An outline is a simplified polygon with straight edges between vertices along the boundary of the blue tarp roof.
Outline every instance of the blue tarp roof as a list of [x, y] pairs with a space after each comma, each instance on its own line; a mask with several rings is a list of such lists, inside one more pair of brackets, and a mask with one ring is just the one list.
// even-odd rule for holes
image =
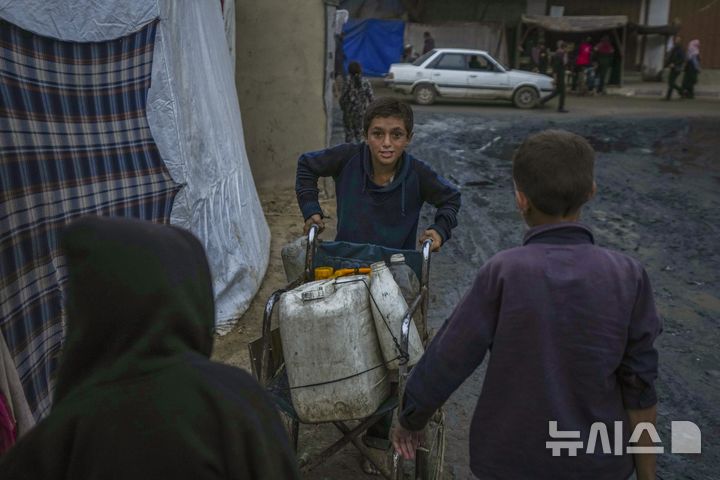
[[361, 64], [364, 76], [384, 76], [389, 70], [389, 65], [401, 61], [403, 50], [403, 42], [405, 22], [398, 20], [386, 20], [371, 19], [367, 20], [349, 20], [343, 28], [344, 36], [343, 48], [345, 58], [344, 65], [346, 72], [349, 62], [356, 61]]

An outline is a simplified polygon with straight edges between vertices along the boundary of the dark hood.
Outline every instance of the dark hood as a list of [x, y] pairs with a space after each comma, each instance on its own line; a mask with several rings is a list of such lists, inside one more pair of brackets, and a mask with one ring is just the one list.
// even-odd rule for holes
[[195, 352], [209, 358], [212, 349], [214, 320], [214, 304], [210, 272], [203, 247], [192, 234], [179, 228], [135, 220], [116, 218], [85, 217], [70, 225], [63, 233], [61, 244], [68, 265], [69, 279], [64, 290], [67, 319], [67, 337], [56, 386], [54, 402], [61, 400], [70, 392], [81, 387], [146, 374], [177, 362], [184, 353]]
[[401, 156], [398, 160], [399, 166], [392, 182], [384, 186], [377, 186], [372, 180], [373, 168], [370, 149], [368, 145], [364, 143], [363, 154], [363, 169], [364, 173], [363, 180], [363, 191], [367, 190], [374, 196], [380, 199], [387, 198], [388, 194], [399, 188], [401, 189], [401, 215], [405, 216], [406, 197], [405, 184], [411, 170], [410, 160], [407, 152], [403, 152]]
[[[401, 156], [398, 160], [399, 166], [393, 180], [390, 184], [383, 186], [375, 186], [372, 190], [376, 192], [381, 192], [383, 193], [390, 192], [403, 185], [410, 173], [410, 163], [407, 152], [403, 152]], [[365, 174], [364, 179], [365, 184], [372, 184], [372, 179], [373, 169], [370, 149], [368, 145], [364, 143], [363, 154], [363, 169]]]

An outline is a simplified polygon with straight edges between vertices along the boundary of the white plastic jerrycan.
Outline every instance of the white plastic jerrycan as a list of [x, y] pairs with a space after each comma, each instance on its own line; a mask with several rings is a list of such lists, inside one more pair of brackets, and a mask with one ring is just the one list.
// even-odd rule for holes
[[390, 381], [380, 350], [369, 304], [368, 279], [365, 274], [311, 282], [283, 294], [279, 302], [279, 326], [293, 404], [300, 420], [309, 423], [363, 418], [371, 415], [390, 394]]
[[396, 282], [400, 288], [406, 302], [409, 306], [414, 301], [419, 294], [420, 290], [420, 286], [418, 278], [410, 266], [406, 264], [405, 256], [400, 253], [391, 255], [389, 268]]
[[[388, 365], [388, 369], [399, 369], [399, 363], [398, 356], [400, 352], [395, 342], [400, 343], [402, 321], [408, 310], [408, 306], [398, 285], [394, 279], [392, 274], [384, 262], [376, 262], [371, 265], [370, 288], [370, 303], [380, 345], [383, 356]], [[409, 342], [409, 365], [415, 365], [424, 352], [419, 334], [413, 320], [410, 325]]]

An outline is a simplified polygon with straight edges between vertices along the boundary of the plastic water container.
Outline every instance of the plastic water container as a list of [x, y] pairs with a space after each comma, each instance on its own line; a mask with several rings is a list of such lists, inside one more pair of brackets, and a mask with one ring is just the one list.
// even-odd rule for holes
[[390, 393], [389, 375], [386, 367], [374, 368], [384, 364], [369, 303], [368, 277], [363, 274], [307, 283], [282, 295], [279, 302], [279, 323], [284, 354], [293, 404], [300, 420], [307, 423], [364, 418], [374, 413]]
[[281, 250], [281, 255], [284, 269], [287, 281], [291, 282], [297, 279], [304, 273], [307, 245], [307, 236], [299, 237], [292, 242], [283, 246]]
[[[388, 364], [388, 368], [392, 370], [399, 368], [399, 360], [395, 359], [399, 354], [395, 341], [400, 344], [402, 320], [408, 310], [408, 306], [397, 283], [394, 279], [390, 271], [384, 262], [376, 262], [371, 265], [370, 288], [372, 313], [381, 347], [383, 357]], [[415, 365], [424, 352], [419, 334], [414, 321], [411, 320], [409, 338], [409, 365]]]
[[393, 254], [390, 259], [390, 270], [394, 279], [398, 285], [407, 304], [410, 306], [420, 293], [420, 284], [417, 276], [410, 266], [406, 265], [404, 254]]

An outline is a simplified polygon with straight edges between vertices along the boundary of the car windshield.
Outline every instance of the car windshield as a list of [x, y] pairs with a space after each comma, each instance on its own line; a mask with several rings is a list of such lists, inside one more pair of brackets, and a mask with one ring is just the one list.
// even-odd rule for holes
[[412, 61], [412, 65], [417, 66], [421, 66], [429, 57], [433, 55], [436, 51], [437, 50], [433, 49], [417, 58], [413, 63]]
[[493, 60], [500, 66], [505, 70], [511, 70], [511, 67], [508, 66], [499, 60], [493, 57]]

